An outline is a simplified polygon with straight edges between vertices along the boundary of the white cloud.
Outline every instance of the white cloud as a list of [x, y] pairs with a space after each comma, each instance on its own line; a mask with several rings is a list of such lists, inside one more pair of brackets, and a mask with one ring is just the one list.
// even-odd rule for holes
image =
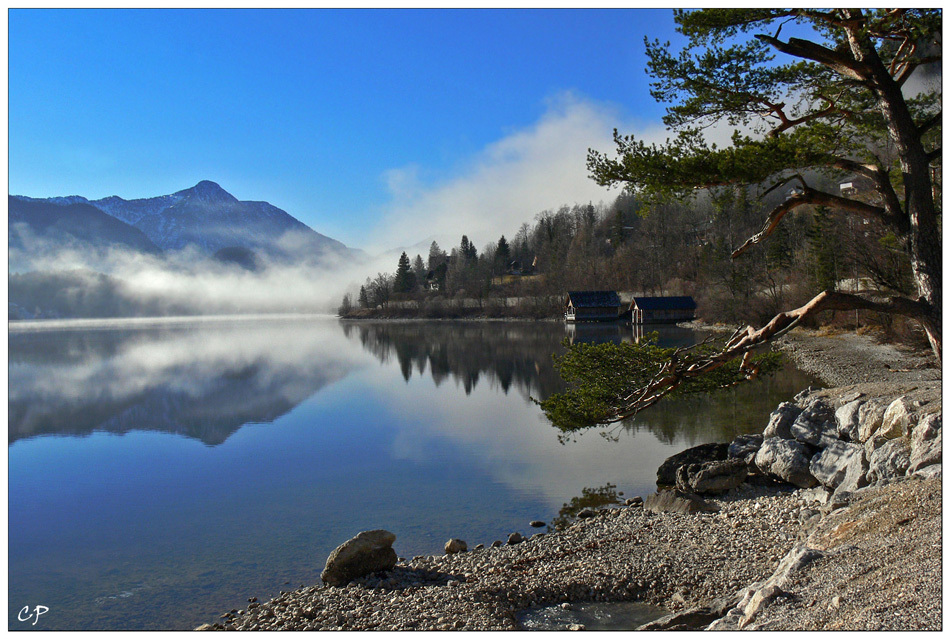
[[584, 99], [570, 93], [563, 93], [548, 102], [546, 113], [534, 124], [512, 133], [482, 149], [456, 176], [438, 183], [426, 184], [420, 182], [418, 166], [391, 169], [384, 176], [390, 188], [391, 200], [368, 248], [369, 252], [380, 252], [395, 246], [413, 244], [421, 238], [434, 235], [469, 236], [479, 248], [505, 234], [511, 236], [523, 222], [530, 222], [538, 212], [567, 204], [606, 201], [616, 196], [589, 178], [586, 163], [588, 147], [607, 152], [614, 148], [612, 133], [614, 127], [652, 139], [665, 139], [666, 134], [661, 125], [645, 130], [621, 121], [616, 109]]

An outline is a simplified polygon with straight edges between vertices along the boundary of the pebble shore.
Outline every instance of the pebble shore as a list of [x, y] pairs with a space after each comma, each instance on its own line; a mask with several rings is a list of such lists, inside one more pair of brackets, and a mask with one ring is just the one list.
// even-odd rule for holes
[[[276, 630], [518, 630], [518, 614], [536, 607], [595, 601], [638, 601], [667, 609], [672, 615], [650, 627], [677, 629], [859, 630], [942, 630], [942, 479], [911, 476], [865, 488], [824, 504], [814, 501], [813, 492], [760, 478], [720, 496], [706, 499], [719, 510], [705, 514], [649, 513], [637, 499], [628, 506], [603, 509], [561, 531], [535, 535], [516, 544], [467, 539], [468, 545], [487, 544], [465, 552], [400, 560], [392, 570], [358, 579], [342, 587], [314, 586], [283, 593], [264, 603], [252, 597], [245, 609], [231, 611], [199, 629]], [[868, 339], [814, 347], [808, 336], [790, 336], [783, 347], [811, 360], [826, 357], [825, 371], [851, 370], [853, 376], [838, 383], [910, 381], [907, 377], [939, 382], [939, 371], [886, 355], [883, 371], [863, 350], [876, 350]]]

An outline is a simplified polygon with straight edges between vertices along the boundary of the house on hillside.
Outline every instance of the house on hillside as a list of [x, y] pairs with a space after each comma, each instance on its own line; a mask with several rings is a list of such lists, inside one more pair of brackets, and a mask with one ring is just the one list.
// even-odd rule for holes
[[634, 297], [629, 308], [631, 316], [631, 320], [634, 324], [647, 323], [657, 323], [687, 321], [695, 319], [696, 303], [691, 296], [675, 296], [671, 297]]
[[566, 299], [564, 316], [567, 322], [597, 321], [618, 321], [620, 313], [621, 305], [618, 294], [614, 291], [569, 291]]

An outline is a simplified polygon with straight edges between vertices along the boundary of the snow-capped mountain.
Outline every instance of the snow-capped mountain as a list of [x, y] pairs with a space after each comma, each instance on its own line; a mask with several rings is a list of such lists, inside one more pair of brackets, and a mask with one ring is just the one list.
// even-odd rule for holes
[[347, 248], [343, 243], [318, 233], [286, 212], [266, 202], [240, 201], [213, 181], [202, 181], [193, 187], [170, 194], [151, 198], [126, 200], [116, 195], [93, 201], [80, 196], [55, 197], [43, 200], [13, 196], [24, 201], [41, 201], [62, 206], [78, 204], [88, 204], [137, 229], [163, 251], [179, 250], [192, 245], [209, 254], [227, 247], [247, 247], [275, 260], [331, 263], [360, 256], [362, 252]]

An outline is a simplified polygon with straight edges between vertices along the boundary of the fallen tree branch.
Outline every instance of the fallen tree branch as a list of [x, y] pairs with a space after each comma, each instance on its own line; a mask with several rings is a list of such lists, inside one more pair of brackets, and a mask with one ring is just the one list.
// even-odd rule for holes
[[883, 302], [879, 302], [851, 294], [825, 290], [800, 308], [778, 314], [767, 324], [757, 329], [751, 326], [736, 330], [719, 352], [697, 358], [681, 357], [679, 352], [661, 367], [661, 371], [646, 384], [629, 395], [626, 403], [613, 409], [605, 423], [611, 423], [623, 420], [651, 406], [674, 391], [686, 380], [704, 375], [732, 360], [743, 357], [740, 369], [748, 381], [758, 374], [757, 366], [752, 362], [752, 351], [781, 336], [800, 324], [804, 319], [824, 311], [866, 310], [906, 316], [917, 319], [926, 318], [931, 311], [926, 303], [901, 297], [893, 297]]

